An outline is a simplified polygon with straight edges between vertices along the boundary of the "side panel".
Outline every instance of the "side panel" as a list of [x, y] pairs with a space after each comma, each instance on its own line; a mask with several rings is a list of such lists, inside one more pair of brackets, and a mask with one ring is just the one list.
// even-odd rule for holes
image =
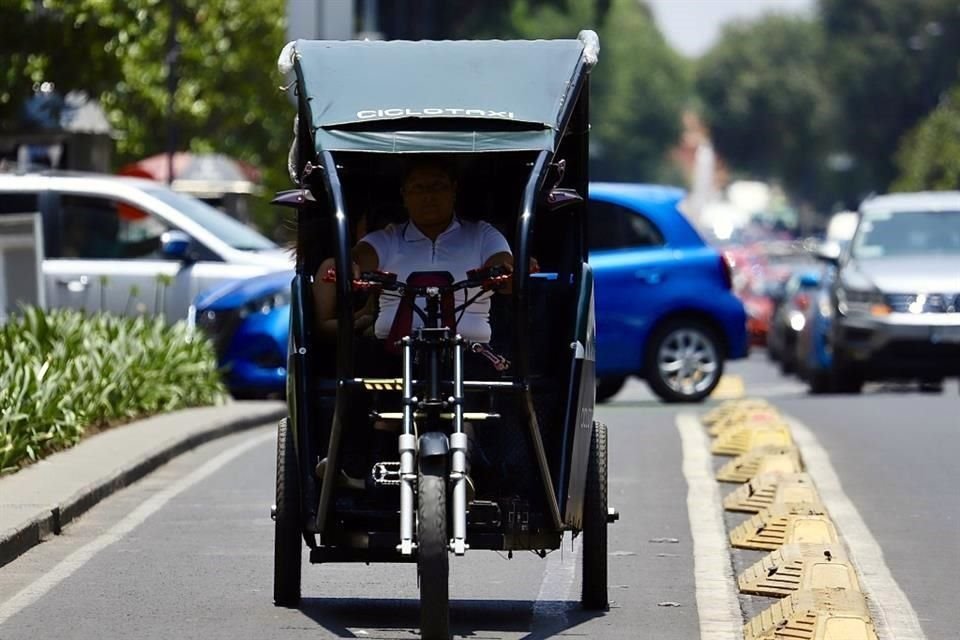
[[305, 290], [310, 286], [306, 277], [299, 273], [294, 277], [291, 286], [290, 339], [287, 368], [287, 396], [288, 408], [296, 449], [302, 490], [301, 499], [301, 511], [305, 524], [315, 521], [318, 496], [318, 487], [314, 472], [304, 472], [313, 469], [317, 456], [315, 440], [311, 427], [315, 422], [312, 418], [310, 399], [309, 339], [307, 333], [310, 320], [310, 296]]
[[581, 526], [584, 493], [592, 430], [595, 399], [596, 328], [595, 323], [593, 274], [589, 265], [584, 265], [580, 277], [576, 328], [571, 356], [571, 374], [563, 432], [564, 442], [564, 456], [559, 478], [561, 485], [558, 499], [564, 510], [563, 518], [565, 524], [579, 530]]

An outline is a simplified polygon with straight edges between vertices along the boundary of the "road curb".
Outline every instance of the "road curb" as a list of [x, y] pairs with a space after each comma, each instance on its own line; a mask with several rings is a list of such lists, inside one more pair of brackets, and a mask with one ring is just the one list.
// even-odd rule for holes
[[44, 540], [52, 534], [59, 535], [64, 526], [84, 513], [105, 498], [137, 481], [173, 458], [212, 440], [279, 420], [288, 413], [285, 405], [265, 410], [261, 409], [253, 415], [227, 418], [221, 421], [211, 421], [210, 426], [189, 434], [160, 443], [156, 448], [133, 460], [126, 461], [107, 471], [99, 478], [53, 504], [19, 505], [34, 512], [16, 524], [0, 533], [0, 567], [4, 566]]

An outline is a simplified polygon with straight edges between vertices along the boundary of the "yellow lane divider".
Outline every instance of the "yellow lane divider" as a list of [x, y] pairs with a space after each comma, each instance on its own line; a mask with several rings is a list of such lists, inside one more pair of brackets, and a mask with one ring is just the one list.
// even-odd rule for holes
[[723, 376], [709, 397], [721, 400], [736, 399], [743, 398], [745, 391], [745, 386], [742, 377], [738, 375], [728, 374]]
[[785, 597], [796, 591], [825, 588], [837, 588], [861, 591], [856, 573], [841, 544], [787, 544], [773, 551], [743, 572], [738, 578], [738, 586], [741, 593], [778, 598]]
[[843, 589], [819, 589], [794, 593], [778, 602], [751, 620], [744, 628], [745, 640], [879, 640], [876, 632], [863, 593]]
[[729, 511], [751, 513], [757, 513], [777, 503], [820, 502], [820, 497], [808, 473], [792, 473], [788, 474], [772, 473], [764, 473], [756, 476], [725, 497], [723, 501], [724, 508]]
[[784, 447], [774, 446], [766, 446], [745, 453], [735, 458], [719, 469], [716, 476], [719, 482], [744, 483], [761, 474], [775, 473], [780, 474], [803, 472], [799, 451], [795, 446]]
[[730, 532], [730, 543], [735, 548], [772, 551], [786, 544], [800, 543], [815, 544], [838, 543], [839, 539], [835, 528], [822, 505], [809, 503], [775, 505], [758, 513]]
[[715, 439], [711, 448], [711, 452], [716, 455], [727, 456], [737, 456], [765, 446], [784, 447], [792, 446], [793, 442], [789, 426], [784, 423], [744, 424], [737, 428], [730, 428], [722, 433]]
[[[856, 571], [840, 541], [839, 534], [820, 498], [812, 479], [805, 473], [800, 452], [796, 447], [788, 424], [774, 407], [764, 400], [743, 398], [742, 379], [737, 399], [724, 402], [703, 416], [701, 421], [715, 439], [711, 447], [712, 454], [737, 457], [721, 467], [716, 475], [718, 481], [742, 484], [723, 499], [724, 509], [753, 514], [729, 533], [731, 547], [771, 551], [768, 555], [742, 573], [737, 579], [739, 590], [745, 594], [779, 598], [776, 603], [748, 622], [743, 629], [745, 640], [878, 640]], [[736, 390], [735, 381], [724, 387], [725, 394]]]

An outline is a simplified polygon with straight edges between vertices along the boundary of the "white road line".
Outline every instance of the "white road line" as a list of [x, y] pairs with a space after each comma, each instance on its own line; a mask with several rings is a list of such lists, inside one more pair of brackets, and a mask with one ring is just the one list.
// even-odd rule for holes
[[812, 431], [802, 423], [792, 418], [788, 418], [795, 441], [800, 449], [806, 467], [812, 477], [825, 506], [846, 544], [849, 556], [861, 576], [861, 581], [879, 637], [885, 640], [926, 640], [915, 611], [904, 593], [894, 579], [884, 559], [882, 549], [867, 527], [856, 508], [844, 492], [827, 453], [819, 443]]
[[743, 640], [743, 620], [738, 598], [733, 588], [736, 583], [731, 562], [718, 485], [714, 477], [705, 429], [695, 415], [681, 414], [675, 419], [681, 438], [683, 453], [683, 472], [688, 485], [687, 506], [693, 542], [696, 597], [701, 640]]
[[572, 549], [564, 546], [568, 539], [565, 535], [561, 543], [561, 548], [548, 555], [540, 588], [533, 609], [533, 619], [531, 627], [535, 628], [540, 620], [549, 621], [559, 615], [564, 615], [569, 605], [565, 604], [572, 597], [573, 587], [576, 576], [576, 567], [579, 560], [579, 543], [573, 545]]
[[225, 451], [151, 497], [103, 534], [71, 554], [47, 573], [26, 587], [0, 606], [0, 625], [19, 612], [34, 603], [82, 567], [98, 553], [127, 535], [179, 494], [205, 479], [248, 451], [275, 437], [275, 433], [271, 431], [248, 439]]

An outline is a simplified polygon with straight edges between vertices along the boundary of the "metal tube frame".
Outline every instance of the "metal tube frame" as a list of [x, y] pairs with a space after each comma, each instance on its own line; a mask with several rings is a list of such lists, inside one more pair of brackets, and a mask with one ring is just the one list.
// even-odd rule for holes
[[526, 417], [529, 433], [548, 506], [554, 526], [560, 530], [564, 526], [550, 472], [547, 458], [534, 408], [532, 394], [526, 383], [529, 373], [529, 341], [523, 338], [529, 323], [527, 288], [528, 284], [530, 252], [529, 239], [535, 216], [536, 199], [549, 170], [549, 153], [543, 150], [538, 155], [525, 188], [516, 230], [516, 253], [513, 284], [514, 308], [514, 341], [517, 366], [514, 381], [523, 387], [520, 406]]
[[[337, 301], [337, 380], [343, 380], [353, 376], [354, 360], [353, 348], [352, 261], [350, 256], [349, 227], [343, 195], [335, 161], [331, 152], [326, 151], [321, 154], [322, 164], [321, 169], [328, 205], [333, 215], [333, 219], [336, 248], [334, 258], [335, 262]], [[337, 460], [340, 445], [343, 417], [348, 414], [348, 392], [342, 385], [338, 385], [336, 392], [336, 406], [331, 427], [317, 513], [316, 530], [322, 534], [325, 528], [338, 468]]]
[[466, 498], [468, 441], [467, 435], [464, 431], [463, 418], [464, 393], [463, 362], [465, 342], [461, 336], [456, 335], [454, 347], [454, 391], [451, 400], [454, 406], [454, 431], [450, 438], [451, 460], [451, 471], [450, 476], [453, 487], [453, 512], [452, 516], [453, 534], [450, 546], [455, 555], [462, 556], [468, 547], [466, 543], [466, 522], [467, 502]]
[[413, 410], [417, 400], [412, 391], [412, 339], [408, 336], [402, 339], [403, 381], [403, 414], [402, 433], [399, 438], [400, 470], [400, 542], [398, 549], [402, 555], [407, 556], [412, 554], [415, 547], [414, 536], [415, 512], [414, 491], [417, 480], [416, 465], [416, 450], [417, 446]]

